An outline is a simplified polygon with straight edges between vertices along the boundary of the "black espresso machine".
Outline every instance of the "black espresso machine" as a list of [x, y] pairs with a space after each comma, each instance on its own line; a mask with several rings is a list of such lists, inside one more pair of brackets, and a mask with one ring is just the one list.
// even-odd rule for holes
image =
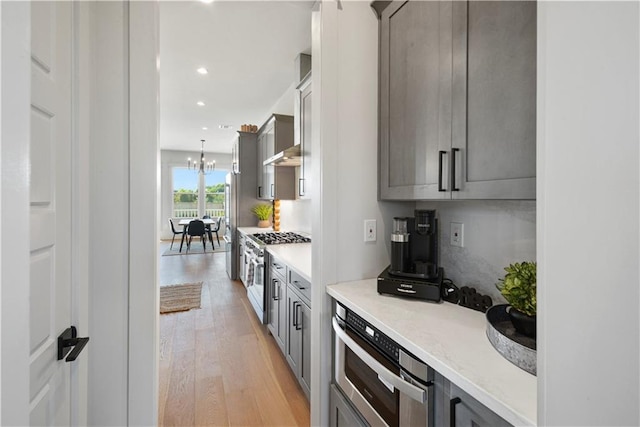
[[443, 273], [438, 264], [438, 228], [435, 210], [415, 210], [415, 217], [396, 217], [393, 221], [393, 232], [391, 236], [391, 265], [384, 270], [378, 277], [377, 288], [378, 293], [395, 295], [440, 302]]

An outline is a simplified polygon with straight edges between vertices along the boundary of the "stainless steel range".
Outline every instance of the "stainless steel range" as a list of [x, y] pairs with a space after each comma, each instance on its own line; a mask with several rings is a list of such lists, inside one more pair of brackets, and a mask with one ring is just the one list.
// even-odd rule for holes
[[243, 281], [247, 287], [248, 298], [261, 322], [266, 323], [265, 308], [266, 308], [264, 287], [266, 271], [264, 267], [265, 249], [267, 245], [306, 243], [311, 243], [311, 238], [292, 232], [270, 232], [268, 233], [262, 233], [248, 234], [245, 244], [245, 264]]

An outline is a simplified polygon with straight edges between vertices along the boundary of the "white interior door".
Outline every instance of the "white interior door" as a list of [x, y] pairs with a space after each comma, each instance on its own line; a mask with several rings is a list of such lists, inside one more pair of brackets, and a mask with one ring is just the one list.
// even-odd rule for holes
[[30, 280], [29, 299], [30, 391], [30, 425], [71, 425], [71, 364], [57, 358], [57, 337], [71, 325], [71, 124], [71, 33], [72, 29], [71, 2], [41, 2], [31, 2], [31, 127], [30, 152]]

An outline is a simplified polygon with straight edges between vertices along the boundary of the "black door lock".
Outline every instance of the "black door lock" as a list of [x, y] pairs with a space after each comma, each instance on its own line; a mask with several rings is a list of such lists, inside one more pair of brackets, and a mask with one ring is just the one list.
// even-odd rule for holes
[[89, 341], [89, 337], [81, 338], [77, 336], [77, 332], [76, 327], [72, 326], [66, 329], [58, 338], [58, 356], [57, 360], [62, 360], [70, 352], [71, 352], [65, 360], [67, 362], [75, 361], [80, 353]]

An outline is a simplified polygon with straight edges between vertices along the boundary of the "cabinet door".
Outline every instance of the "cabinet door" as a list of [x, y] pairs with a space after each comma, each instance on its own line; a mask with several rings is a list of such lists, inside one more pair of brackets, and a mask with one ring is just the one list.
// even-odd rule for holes
[[507, 427], [512, 425], [510, 424], [453, 384], [450, 384], [450, 390], [449, 421], [448, 425], [459, 427]]
[[300, 355], [300, 324], [299, 320], [301, 308], [300, 308], [301, 302], [295, 293], [289, 287], [287, 290], [287, 329], [286, 352], [286, 358], [292, 370], [297, 377], [299, 377]]
[[363, 427], [367, 425], [356, 411], [345, 398], [335, 385], [331, 384], [330, 403], [330, 427]]
[[283, 279], [279, 278], [277, 285], [278, 297], [277, 304], [278, 320], [276, 340], [283, 353], [286, 354], [287, 332], [288, 334], [287, 321], [287, 287]]
[[267, 310], [266, 308], [267, 316], [267, 327], [276, 341], [277, 341], [278, 329], [278, 299], [277, 301], [278, 293], [277, 285], [278, 281], [277, 277], [271, 270], [269, 273], [267, 293]]
[[234, 174], [238, 174], [239, 172], [239, 137], [237, 137], [234, 142], [232, 148], [232, 168], [231, 172]]
[[460, 191], [452, 191], [452, 198], [481, 199], [535, 199], [536, 145], [536, 1], [471, 1], [467, 2], [454, 2], [453, 9], [453, 97], [452, 154], [455, 158], [455, 187]]
[[301, 352], [300, 359], [300, 374], [299, 381], [308, 399], [310, 396], [311, 357], [311, 347], [310, 343], [311, 337], [311, 331], [310, 327], [311, 323], [311, 309], [305, 304], [301, 302], [301, 313], [300, 317], [301, 329], [300, 340], [301, 338], [300, 351]]
[[308, 198], [308, 190], [310, 187], [310, 180], [311, 143], [312, 109], [312, 86], [311, 78], [309, 75], [306, 80], [299, 86], [296, 101], [296, 110], [298, 113], [296, 120], [296, 144], [300, 145], [301, 154], [301, 158], [299, 174], [297, 185], [297, 196], [300, 198]]
[[260, 133], [257, 138], [257, 147], [258, 151], [257, 160], [258, 163], [256, 172], [257, 176], [257, 188], [256, 192], [257, 198], [261, 199], [265, 199], [264, 178], [264, 168], [262, 164], [264, 158], [265, 146], [264, 148], [265, 140], [265, 133]]
[[421, 1], [396, 1], [385, 8], [381, 16], [380, 35], [380, 181], [379, 190], [381, 199], [435, 199], [450, 198], [448, 179], [449, 150], [451, 145], [451, 39], [451, 20], [452, 6], [450, 2]]
[[[264, 199], [273, 200], [275, 196], [275, 167], [272, 165], [263, 166], [263, 171]], [[275, 144], [275, 127], [273, 123], [265, 130], [264, 137], [264, 151], [261, 163], [275, 154], [274, 150]]]

